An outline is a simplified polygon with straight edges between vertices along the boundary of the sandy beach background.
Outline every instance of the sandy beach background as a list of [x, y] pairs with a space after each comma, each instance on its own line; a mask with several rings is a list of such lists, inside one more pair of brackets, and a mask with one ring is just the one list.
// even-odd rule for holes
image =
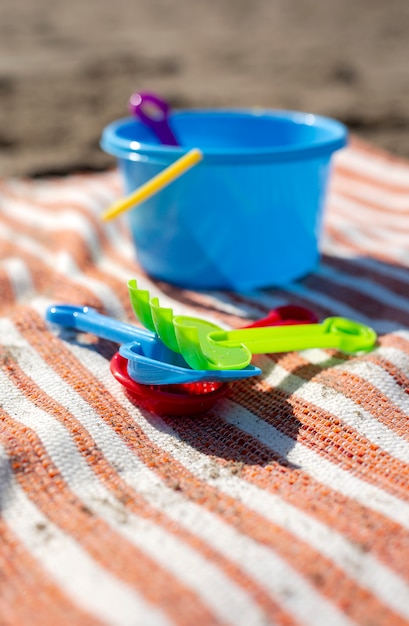
[[105, 124], [127, 114], [126, 106], [129, 95], [139, 89], [153, 89], [169, 99], [174, 107], [228, 106], [235, 107], [259, 105], [264, 107], [296, 109], [333, 116], [345, 122], [352, 132], [398, 155], [409, 156], [409, 0], [69, 0], [32, 0], [28, 2], [0, 0], [0, 176], [35, 176], [111, 167], [115, 162], [99, 148], [99, 138]]

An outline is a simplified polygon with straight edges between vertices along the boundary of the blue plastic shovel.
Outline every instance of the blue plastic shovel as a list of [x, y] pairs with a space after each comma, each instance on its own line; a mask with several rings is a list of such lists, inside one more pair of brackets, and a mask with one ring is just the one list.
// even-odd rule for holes
[[198, 370], [190, 368], [180, 353], [175, 352], [166, 347], [155, 333], [119, 321], [113, 318], [98, 313], [95, 309], [63, 304], [48, 307], [45, 318], [48, 322], [67, 328], [71, 328], [85, 332], [89, 332], [101, 338], [107, 339], [120, 344], [119, 353], [128, 360], [128, 375], [138, 383], [149, 385], [161, 385], [185, 383], [218, 381], [227, 382], [247, 378], [261, 374], [261, 370], [251, 364], [240, 370]]

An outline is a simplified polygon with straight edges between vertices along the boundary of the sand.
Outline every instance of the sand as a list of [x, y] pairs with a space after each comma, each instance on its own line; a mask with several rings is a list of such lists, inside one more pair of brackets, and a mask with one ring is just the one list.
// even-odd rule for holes
[[129, 94], [139, 89], [153, 89], [169, 99], [174, 107], [231, 107], [254, 106], [303, 110], [335, 117], [346, 123], [352, 132], [398, 155], [409, 156], [409, 2], [405, 0], [164, 0], [31, 0], [27, 2], [0, 0], [0, 176], [37, 176], [111, 167], [115, 161], [99, 149], [99, 138], [105, 124], [128, 113], [126, 107]]

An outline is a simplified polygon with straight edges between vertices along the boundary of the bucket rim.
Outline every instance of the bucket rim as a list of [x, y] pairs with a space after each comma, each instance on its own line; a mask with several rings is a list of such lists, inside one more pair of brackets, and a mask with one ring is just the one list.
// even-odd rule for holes
[[[232, 162], [249, 164], [262, 162], [303, 160], [323, 156], [329, 157], [332, 153], [344, 147], [348, 140], [348, 129], [342, 122], [330, 117], [301, 111], [253, 108], [254, 109], [183, 109], [172, 112], [171, 118], [200, 116], [213, 117], [217, 116], [236, 117], [261, 117], [308, 126], [314, 126], [328, 131], [328, 138], [307, 143], [300, 142], [290, 145], [247, 148], [206, 148], [202, 149], [204, 160], [208, 162]], [[184, 154], [188, 148], [181, 146], [168, 146], [161, 144], [151, 144], [137, 141], [119, 136], [118, 131], [125, 126], [139, 123], [135, 118], [127, 116], [116, 120], [108, 124], [103, 130], [100, 142], [101, 148], [106, 152], [120, 159], [137, 161], [153, 159], [164, 162], [171, 162]]]

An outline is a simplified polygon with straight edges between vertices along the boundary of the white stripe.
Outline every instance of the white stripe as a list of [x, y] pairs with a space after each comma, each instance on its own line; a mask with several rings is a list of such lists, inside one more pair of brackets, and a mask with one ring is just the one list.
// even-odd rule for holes
[[114, 626], [133, 626], [139, 625], [170, 626], [169, 622], [159, 609], [149, 605], [134, 591], [104, 569], [99, 563], [95, 562], [79, 544], [46, 517], [41, 512], [26, 495], [16, 480], [9, 466], [5, 450], [0, 446], [0, 496], [2, 517], [19, 540], [69, 597], [78, 605], [105, 623]]
[[16, 300], [19, 301], [28, 296], [33, 294], [35, 290], [29, 270], [23, 260], [17, 257], [10, 257], [0, 261], [0, 265], [6, 272], [11, 283], [14, 294]]
[[[89, 509], [106, 521], [121, 535], [160, 564], [194, 591], [214, 611], [218, 618], [234, 625], [264, 624], [264, 616], [249, 595], [232, 581], [219, 569], [179, 539], [151, 521], [133, 514], [103, 486], [85, 460], [79, 453], [73, 440], [66, 428], [42, 410], [31, 404], [29, 400], [16, 390], [6, 376], [0, 372], [1, 386], [6, 395], [3, 405], [4, 410], [13, 415], [16, 420], [34, 430], [41, 439], [49, 455], [58, 468], [67, 484]], [[17, 342], [14, 336], [15, 347]]]
[[321, 253], [328, 256], [339, 257], [343, 259], [354, 260], [358, 258], [356, 251], [350, 242], [343, 242], [339, 241], [340, 233], [334, 232], [333, 228], [331, 233], [329, 224], [324, 233], [321, 242], [320, 249], [321, 247]]
[[407, 342], [409, 342], [409, 331], [407, 330], [400, 330], [395, 333], [395, 334], [403, 339]]
[[[397, 364], [399, 363], [398, 367], [403, 370], [403, 373], [406, 374], [407, 368], [407, 362], [408, 356], [407, 352], [402, 349], [393, 347], [385, 346], [381, 346], [378, 350], [379, 353], [387, 358], [393, 362]], [[408, 343], [407, 347], [409, 351], [409, 331], [405, 330], [401, 330], [392, 334], [392, 337], [395, 336], [404, 340], [404, 341]]]
[[[374, 241], [385, 243], [389, 246], [397, 246], [404, 249], [408, 241], [409, 231], [405, 231], [402, 229], [396, 228], [391, 223], [389, 228], [384, 224], [379, 223], [372, 215], [372, 219], [368, 217], [368, 223], [359, 223], [356, 219], [353, 227], [354, 230], [363, 232]], [[342, 217], [349, 225], [350, 230], [351, 228], [351, 218], [343, 216]]]
[[377, 228], [382, 228], [381, 232], [376, 236], [386, 239], [393, 239], [405, 234], [409, 231], [409, 219], [407, 220], [401, 216], [390, 215], [388, 220], [386, 215], [381, 214], [380, 218], [376, 215], [375, 210], [371, 210], [366, 206], [334, 194], [331, 199], [331, 202], [325, 216], [325, 226], [329, 225], [334, 227], [338, 224], [349, 224], [351, 237], [353, 237], [355, 230], [370, 234], [375, 238], [375, 232]]
[[315, 364], [327, 367], [332, 367], [339, 364], [344, 363], [343, 359], [331, 356], [323, 349], [315, 348], [311, 349], [300, 351], [300, 355], [311, 364]]

